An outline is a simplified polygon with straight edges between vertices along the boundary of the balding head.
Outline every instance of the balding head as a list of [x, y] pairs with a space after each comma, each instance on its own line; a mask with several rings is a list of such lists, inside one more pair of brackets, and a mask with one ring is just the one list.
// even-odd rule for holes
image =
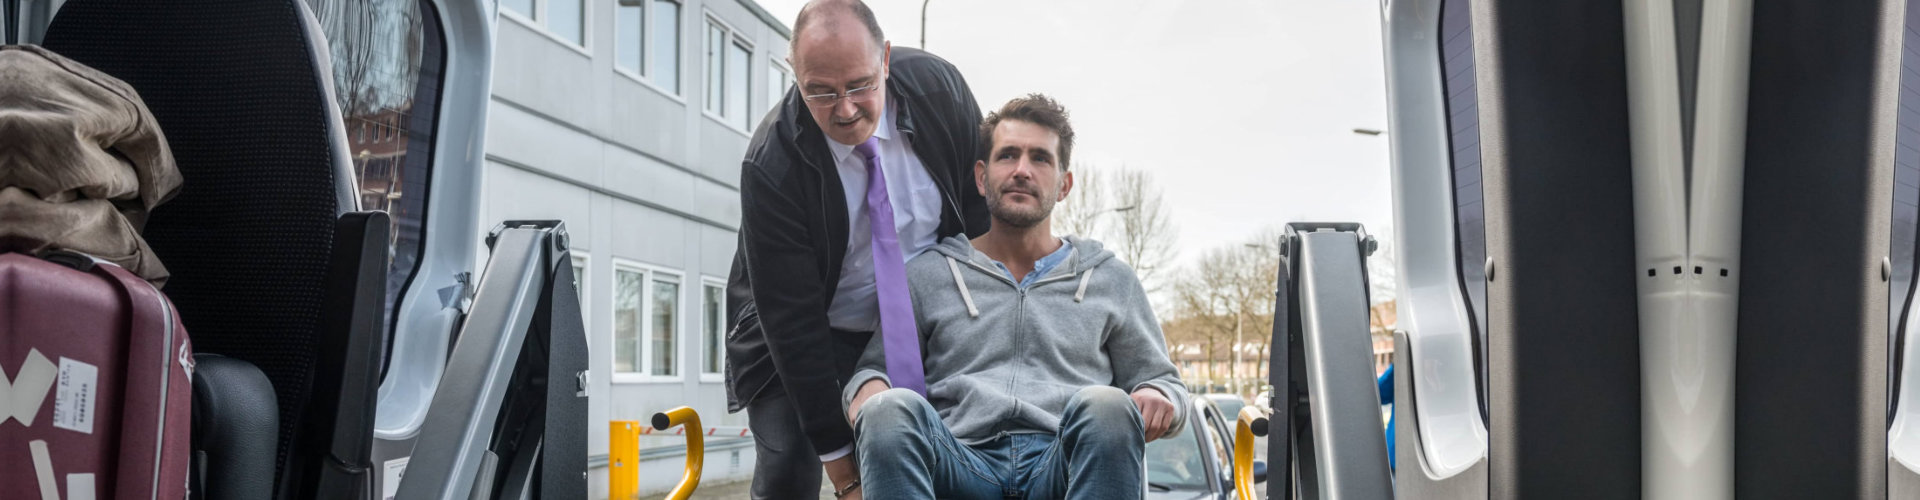
[[789, 61], [795, 71], [800, 94], [812, 98], [805, 101], [809, 112], [828, 138], [842, 144], [853, 145], [867, 141], [875, 131], [885, 106], [889, 48], [871, 11], [858, 0], [816, 0], [803, 7], [796, 20]]
[[[885, 43], [885, 37], [872, 11], [861, 0], [813, 0], [804, 5], [797, 16], [793, 26], [793, 37], [790, 43], [790, 54], [798, 55], [803, 41], [811, 31], [817, 34], [847, 34], [851, 32], [849, 28], [864, 31], [875, 48], [882, 47]], [[817, 27], [822, 29], [812, 30]]]

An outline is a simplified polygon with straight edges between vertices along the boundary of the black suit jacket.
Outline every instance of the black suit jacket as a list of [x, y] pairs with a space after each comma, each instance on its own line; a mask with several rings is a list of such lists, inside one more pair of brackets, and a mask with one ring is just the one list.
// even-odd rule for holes
[[[835, 366], [827, 311], [837, 286], [849, 236], [848, 214], [843, 186], [825, 138], [796, 87], [756, 128], [742, 165], [741, 190], [742, 219], [738, 245], [729, 280], [729, 331], [727, 339], [727, 383], [730, 411], [738, 411], [757, 398], [781, 389], [789, 395], [815, 450], [832, 451], [852, 442], [852, 433], [840, 405], [841, 383], [852, 375]], [[949, 62], [923, 51], [895, 46], [891, 53], [886, 106], [892, 107], [900, 130], [939, 188], [945, 205], [938, 231], [940, 238], [964, 233], [971, 237], [986, 232], [989, 222], [985, 202], [976, 189], [972, 169], [979, 148], [980, 111], [963, 77]]]

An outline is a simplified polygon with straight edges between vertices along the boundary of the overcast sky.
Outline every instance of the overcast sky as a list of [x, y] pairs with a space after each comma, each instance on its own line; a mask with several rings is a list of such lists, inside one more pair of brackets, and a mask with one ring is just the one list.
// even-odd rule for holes
[[[1031, 92], [1049, 93], [1070, 109], [1078, 137], [1073, 163], [1142, 168], [1155, 174], [1180, 235], [1178, 262], [1189, 263], [1207, 249], [1242, 243], [1263, 228], [1295, 221], [1359, 221], [1384, 238], [1392, 220], [1387, 137], [1357, 135], [1352, 128], [1384, 129], [1387, 123], [1378, 0], [932, 0], [927, 14], [927, 49], [954, 63], [967, 78], [983, 110], [991, 110], [1010, 99]], [[897, 46], [919, 46], [921, 0], [868, 0], [889, 39]], [[768, 11], [790, 25], [804, 0], [758, 0]]]

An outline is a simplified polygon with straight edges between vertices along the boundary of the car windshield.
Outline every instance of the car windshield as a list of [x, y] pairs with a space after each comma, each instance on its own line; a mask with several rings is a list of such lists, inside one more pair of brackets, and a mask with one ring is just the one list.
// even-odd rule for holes
[[1230, 419], [1237, 418], [1241, 409], [1246, 405], [1245, 401], [1238, 397], [1229, 397], [1227, 398], [1219, 398], [1214, 400], [1220, 410], [1222, 417]]
[[1169, 489], [1206, 489], [1208, 485], [1207, 471], [1202, 456], [1204, 452], [1195, 438], [1195, 429], [1189, 428], [1173, 437], [1160, 439], [1147, 444], [1145, 455], [1149, 484], [1155, 487], [1163, 487]]

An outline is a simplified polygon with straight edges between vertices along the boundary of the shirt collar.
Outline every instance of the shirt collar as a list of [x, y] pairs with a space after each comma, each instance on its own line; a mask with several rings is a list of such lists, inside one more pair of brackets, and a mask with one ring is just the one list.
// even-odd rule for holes
[[[1066, 259], [1072, 252], [1072, 243], [1065, 238], [1061, 238], [1062, 247], [1034, 262], [1034, 269], [1020, 280], [1019, 286], [1024, 287], [1029, 286], [1040, 279], [1044, 279], [1056, 267]], [[1008, 278], [1012, 278], [1011, 270], [1001, 262], [993, 260], [994, 265], [1005, 274]]]
[[[889, 142], [894, 138], [896, 129], [894, 110], [893, 106], [884, 106], [881, 121], [877, 125], [873, 135], [883, 142]], [[856, 145], [850, 145], [842, 144], [830, 138], [826, 138], [822, 133], [823, 140], [827, 142], [836, 162], [843, 162], [847, 160], [848, 155], [852, 154]]]

